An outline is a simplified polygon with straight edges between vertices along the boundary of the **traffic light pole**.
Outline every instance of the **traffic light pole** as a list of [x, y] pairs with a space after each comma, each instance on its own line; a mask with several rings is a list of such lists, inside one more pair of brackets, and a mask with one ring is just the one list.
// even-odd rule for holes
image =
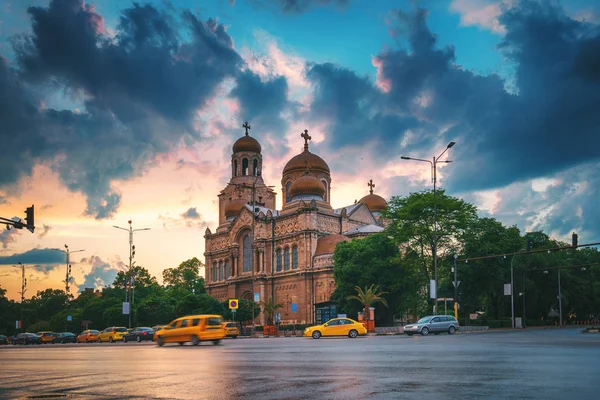
[[23, 229], [25, 226], [33, 234], [35, 229], [34, 218], [34, 205], [33, 205], [25, 210], [26, 218], [25, 217], [26, 223], [23, 223], [21, 219], [16, 220], [8, 219], [0, 216], [0, 221], [6, 225], [7, 229], [13, 229], [11, 228], [19, 229]]

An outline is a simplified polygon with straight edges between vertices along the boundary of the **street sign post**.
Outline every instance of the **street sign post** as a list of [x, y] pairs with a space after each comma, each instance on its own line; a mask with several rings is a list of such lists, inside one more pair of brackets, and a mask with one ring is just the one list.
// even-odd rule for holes
[[127, 315], [130, 313], [130, 303], [128, 302], [123, 302], [122, 305], [122, 314]]
[[229, 302], [229, 307], [231, 310], [238, 309], [239, 304], [238, 299], [230, 299]]

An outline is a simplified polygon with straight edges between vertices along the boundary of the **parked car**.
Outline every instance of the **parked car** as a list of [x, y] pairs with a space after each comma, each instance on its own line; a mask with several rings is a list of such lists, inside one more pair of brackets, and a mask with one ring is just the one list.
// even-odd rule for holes
[[8, 340], [7, 336], [3, 335], [0, 335], [0, 345], [5, 345], [9, 344], [9, 340]]
[[40, 336], [36, 334], [30, 333], [19, 333], [13, 340], [13, 344], [15, 345], [20, 344], [24, 345], [33, 344], [42, 344], [42, 341]]
[[77, 342], [80, 343], [86, 342], [84, 343], [94, 342], [98, 341], [98, 339], [100, 332], [97, 330], [85, 330], [77, 336]]
[[222, 316], [218, 315], [195, 315], [178, 318], [174, 320], [167, 326], [154, 333], [154, 339], [160, 347], [167, 343], [178, 343], [182, 345], [186, 342], [190, 342], [194, 345], [198, 345], [202, 341], [211, 341], [217, 346], [225, 336], [225, 330]]
[[351, 338], [354, 338], [360, 335], [367, 335], [367, 330], [363, 324], [349, 318], [336, 318], [328, 321], [324, 324], [305, 328], [303, 335], [304, 336], [312, 337], [314, 339], [318, 339], [323, 336], [347, 336]]
[[240, 333], [238, 325], [236, 322], [227, 322], [225, 326], [226, 336], [226, 337], [230, 337], [235, 339]]
[[53, 339], [55, 334], [51, 331], [41, 331], [36, 334], [41, 337], [42, 344], [53, 343]]
[[112, 343], [115, 341], [122, 341], [123, 337], [127, 332], [127, 328], [123, 327], [108, 327], [99, 334], [98, 338], [98, 342], [108, 341], [108, 342]]
[[63, 332], [61, 333], [55, 334], [54, 339], [53, 337], [52, 343], [60, 343], [64, 344], [69, 343], [76, 343], [77, 341], [77, 337], [75, 334], [68, 332]]
[[438, 315], [436, 316], [426, 316], [420, 319], [415, 323], [404, 326], [404, 333], [411, 337], [414, 334], [420, 334], [425, 336], [431, 333], [437, 334], [445, 332], [449, 333], [451, 335], [455, 333], [459, 328], [459, 323], [452, 315]]
[[154, 331], [151, 327], [136, 327], [129, 332], [123, 336], [123, 342], [134, 341], [140, 342], [143, 341], [153, 341]]

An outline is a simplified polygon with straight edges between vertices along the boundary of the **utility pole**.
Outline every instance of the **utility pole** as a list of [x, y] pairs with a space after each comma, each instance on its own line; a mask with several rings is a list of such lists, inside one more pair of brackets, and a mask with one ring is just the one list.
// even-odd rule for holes
[[458, 288], [460, 283], [461, 282], [457, 280], [457, 264], [458, 254], [454, 254], [454, 266], [453, 270], [454, 274], [454, 279], [453, 283], [454, 289], [454, 310], [455, 318], [458, 322]]
[[557, 270], [558, 274], [558, 297], [557, 295], [559, 302], [559, 320], [560, 326], [562, 329], [563, 325], [563, 321], [562, 304], [562, 299], [561, 286], [560, 273], [560, 269]]
[[25, 266], [20, 262], [17, 263], [21, 266], [22, 278], [22, 285], [20, 295], [21, 293], [21, 332], [23, 332], [23, 328], [24, 310], [24, 297], [26, 290], [27, 281], [25, 277]]
[[[149, 230], [152, 228], [148, 228], [132, 229], [132, 220], [128, 220], [129, 228], [123, 228], [115, 225], [112, 227], [119, 229], [127, 231], [129, 234], [129, 265], [128, 270], [126, 275], [125, 286], [125, 303], [128, 303], [128, 292], [131, 285], [132, 271], [133, 263], [133, 259], [135, 255], [135, 247], [133, 244], [133, 232], [140, 231]], [[128, 312], [128, 327], [131, 328], [131, 316], [132, 308], [130, 304]]]
[[[66, 250], [64, 251], [66, 255], [66, 277], [64, 283], [65, 281], [65, 291], [67, 298], [67, 306], [71, 297], [70, 290], [71, 275], [71, 271], [70, 254], [78, 252], [82, 252], [86, 250], [82, 249], [83, 250], [70, 251], [70, 250], [67, 244], [64, 245], [64, 246]], [[58, 249], [56, 250], [63, 251], [59, 249]]]

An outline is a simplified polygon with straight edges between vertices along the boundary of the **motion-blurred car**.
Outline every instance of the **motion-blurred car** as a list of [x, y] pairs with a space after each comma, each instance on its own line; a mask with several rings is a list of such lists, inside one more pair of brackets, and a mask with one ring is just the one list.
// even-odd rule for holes
[[367, 330], [363, 324], [349, 318], [336, 318], [328, 321], [324, 324], [305, 328], [303, 336], [311, 337], [314, 339], [318, 339], [323, 336], [347, 336], [351, 338], [355, 338], [360, 335], [367, 335]]
[[154, 333], [154, 339], [160, 347], [167, 343], [178, 343], [182, 345], [186, 342], [190, 342], [194, 345], [198, 345], [202, 341], [211, 341], [217, 346], [225, 336], [225, 330], [222, 316], [218, 315], [196, 315], [192, 316], [186, 316], [173, 320], [169, 325]]
[[134, 341], [140, 342], [143, 341], [153, 341], [154, 331], [151, 327], [136, 327], [129, 332], [123, 336], [123, 342]]
[[13, 340], [13, 344], [15, 345], [20, 344], [24, 345], [33, 344], [42, 344], [42, 341], [40, 336], [36, 334], [30, 333], [19, 333]]
[[7, 336], [4, 335], [0, 335], [0, 345], [7, 345], [9, 342]]
[[122, 341], [124, 335], [127, 334], [127, 328], [123, 327], [109, 327], [104, 330], [99, 334], [98, 338], [98, 342], [102, 342], [107, 341], [111, 343], [118, 341]]
[[75, 334], [68, 332], [61, 332], [63, 333], [59, 333], [55, 334], [54, 339], [53, 337], [52, 343], [57, 344], [55, 343], [60, 343], [64, 344], [69, 343], [76, 343], [77, 341], [77, 337]]
[[235, 339], [240, 333], [238, 326], [236, 322], [226, 322], [225, 327], [226, 337], [230, 337]]
[[42, 343], [45, 344], [49, 343], [53, 343], [53, 339], [55, 334], [51, 331], [40, 331], [42, 332], [38, 332], [37, 335], [40, 336]]
[[426, 316], [420, 319], [415, 323], [404, 326], [404, 333], [411, 337], [414, 334], [420, 334], [425, 336], [431, 333], [437, 334], [446, 332], [452, 335], [459, 329], [459, 323], [452, 315], [438, 315], [436, 316]]
[[80, 343], [86, 342], [84, 343], [94, 342], [98, 341], [98, 339], [100, 332], [97, 330], [85, 330], [77, 336], [77, 342]]

